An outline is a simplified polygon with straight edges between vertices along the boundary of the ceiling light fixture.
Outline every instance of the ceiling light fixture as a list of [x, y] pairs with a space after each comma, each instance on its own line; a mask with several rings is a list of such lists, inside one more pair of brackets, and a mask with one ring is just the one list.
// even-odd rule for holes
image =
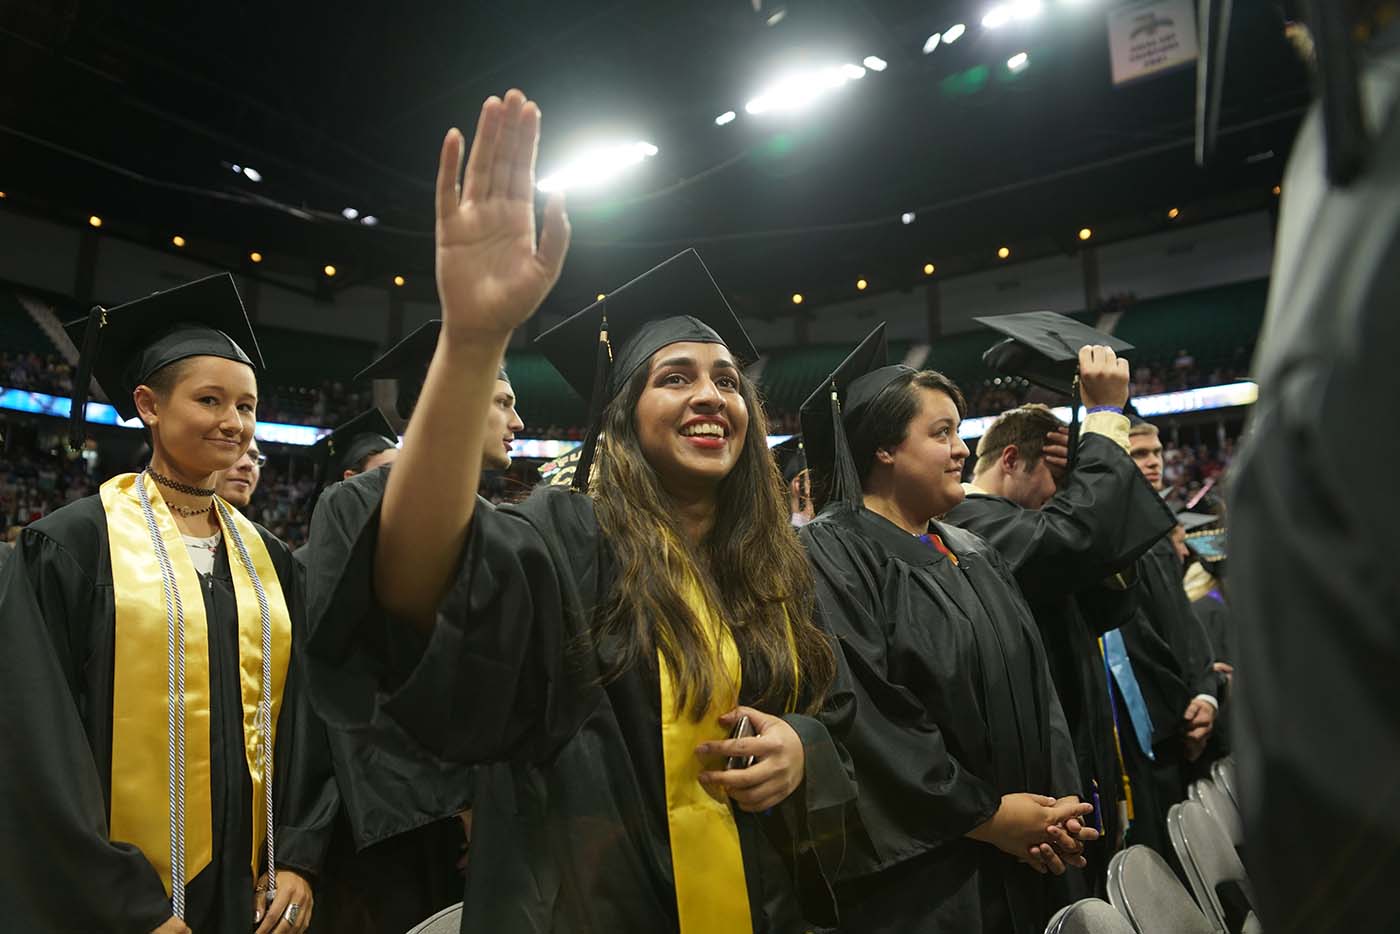
[[850, 81], [862, 79], [866, 72], [865, 67], [849, 64], [834, 66], [791, 74], [769, 86], [745, 104], [745, 110], [752, 115], [803, 111], [824, 95], [841, 87]]
[[655, 145], [643, 140], [629, 143], [598, 148], [583, 152], [561, 169], [546, 176], [537, 183], [538, 190], [545, 193], [596, 187], [613, 180], [629, 168], [657, 155], [659, 150]]

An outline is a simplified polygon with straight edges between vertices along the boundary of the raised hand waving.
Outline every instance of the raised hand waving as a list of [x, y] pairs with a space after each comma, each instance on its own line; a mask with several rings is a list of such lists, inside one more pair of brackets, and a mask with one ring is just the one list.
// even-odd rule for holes
[[533, 314], [558, 278], [569, 243], [570, 229], [561, 194], [552, 195], [547, 203], [542, 229], [537, 244], [534, 211], [535, 169], [540, 127], [540, 109], [514, 88], [501, 99], [492, 96], [483, 105], [461, 185], [458, 181], [465, 139], [457, 129], [450, 130], [443, 142], [437, 179], [436, 271], [443, 318], [443, 338], [456, 343], [510, 332]]

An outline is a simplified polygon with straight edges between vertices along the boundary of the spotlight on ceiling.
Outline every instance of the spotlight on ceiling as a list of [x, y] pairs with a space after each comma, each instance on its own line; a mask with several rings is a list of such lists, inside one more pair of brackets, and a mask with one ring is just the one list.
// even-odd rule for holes
[[242, 174], [250, 180], [256, 183], [261, 182], [263, 177], [259, 171], [252, 167], [248, 166], [244, 166], [242, 169]]
[[103, 219], [99, 216], [94, 214], [89, 216], [88, 221], [89, 225], [94, 228], [100, 228], [103, 224]]
[[249, 253], [249, 260], [255, 264], [263, 261], [263, 255], [259, 252], [253, 251]]
[[1082, 241], [1088, 241], [1093, 235], [1092, 229], [1088, 227], [1083, 227], [1078, 232], [1078, 238]]
[[714, 121], [716, 126], [724, 126], [734, 121], [737, 116], [736, 112], [730, 110], [716, 117]]
[[744, 105], [748, 113], [755, 115], [802, 111], [820, 98], [853, 80], [858, 80], [865, 75], [866, 69], [857, 65], [846, 64], [790, 74], [766, 88]]
[[923, 271], [924, 275], [929, 276], [933, 275], [936, 270], [935, 264], [931, 263], [926, 263], [923, 267]]
[[795, 293], [791, 296], [791, 300], [793, 304], [798, 305], [802, 304], [804, 300], [802, 293]]
[[334, 277], [338, 271], [334, 265], [328, 264], [323, 267], [323, 272], [326, 277]]
[[926, 39], [923, 45], [922, 49], [923, 55], [931, 54], [941, 43], [943, 37], [941, 33], [935, 32]]
[[943, 32], [943, 43], [950, 45], [955, 42], [965, 34], [966, 28], [965, 24], [958, 23]]
[[1020, 52], [1009, 58], [1006, 63], [1009, 70], [1016, 73], [1024, 70], [1029, 65], [1029, 57], [1027, 52]]
[[360, 223], [366, 226], [372, 227], [377, 225], [379, 221], [377, 217], [373, 215], [365, 215], [360, 218]]
[[177, 234], [172, 237], [171, 241], [174, 246], [178, 248], [182, 248], [186, 245], [186, 241], [184, 237]]
[[344, 218], [351, 221], [356, 220], [359, 216], [359, 211], [353, 207], [346, 207], [342, 209], [341, 213]]
[[901, 222], [905, 225], [911, 225], [916, 218], [915, 212], [906, 212], [901, 215]]
[[565, 191], [597, 187], [616, 178], [628, 169], [657, 154], [659, 149], [645, 140], [599, 148], [583, 152], [560, 169], [542, 178], [536, 185], [541, 192]]
[[401, 287], [405, 285], [405, 278], [401, 275], [395, 275], [392, 280], [394, 285], [397, 287]]
[[1005, 246], [998, 248], [997, 254], [998, 258], [1003, 260], [1008, 259], [1011, 254], [1011, 252], [1009, 248]]
[[864, 58], [862, 64], [867, 68], [876, 72], [883, 72], [888, 66], [888, 62], [877, 56], [872, 55]]

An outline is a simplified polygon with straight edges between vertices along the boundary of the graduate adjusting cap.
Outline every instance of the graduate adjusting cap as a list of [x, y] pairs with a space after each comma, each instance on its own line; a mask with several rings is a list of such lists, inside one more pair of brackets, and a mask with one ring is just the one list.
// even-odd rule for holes
[[[441, 328], [441, 319], [433, 319], [420, 326], [354, 376], [356, 382], [380, 379], [395, 379], [398, 383], [395, 410], [405, 421], [410, 417], [420, 395], [437, 343]], [[505, 367], [498, 369], [497, 379], [509, 382]]]
[[262, 357], [231, 274], [220, 273], [108, 309], [97, 305], [87, 316], [64, 325], [66, 333], [81, 351], [70, 418], [70, 442], [74, 449], [83, 445], [86, 407], [91, 379], [95, 379], [123, 420], [138, 415], [133, 398], [134, 389], [166, 365], [194, 356], [213, 356], [236, 361], [257, 369], [263, 366]]
[[807, 467], [803, 440], [801, 434], [792, 436], [776, 445], [771, 450], [785, 484], [789, 484]]
[[983, 360], [990, 369], [1009, 375], [1023, 377], [1034, 384], [1067, 396], [1073, 395], [1073, 383], [1078, 367], [1078, 353], [1085, 345], [1104, 344], [1120, 354], [1133, 350], [1134, 345], [1050, 310], [1027, 313], [990, 317], [978, 317], [973, 320], [1005, 335], [1006, 339], [994, 345], [983, 354]]
[[358, 465], [370, 456], [397, 447], [397, 434], [380, 409], [374, 408], [360, 414], [336, 428], [316, 442], [312, 450], [320, 471], [320, 485], [325, 486], [340, 479], [347, 468], [359, 469]]
[[885, 326], [883, 322], [874, 328], [823, 383], [813, 391], [801, 407], [800, 414], [806, 461], [816, 478], [814, 497], [818, 510], [832, 499], [857, 506], [862, 502], [861, 484], [847, 438], [849, 428], [856, 426], [867, 416], [882, 393], [900, 378], [918, 372], [902, 364], [886, 365]]
[[540, 335], [535, 343], [575, 391], [589, 403], [590, 424], [573, 479], [574, 489], [586, 489], [603, 410], [622, 390], [632, 376], [658, 350], [677, 341], [725, 344], [741, 367], [753, 362], [759, 354], [697, 253], [691, 248], [664, 262]]

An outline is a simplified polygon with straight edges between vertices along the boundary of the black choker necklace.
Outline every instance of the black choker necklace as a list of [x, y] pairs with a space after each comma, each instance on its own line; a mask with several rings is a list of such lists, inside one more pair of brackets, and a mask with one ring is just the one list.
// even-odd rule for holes
[[160, 485], [186, 495], [202, 497], [212, 497], [216, 492], [214, 488], [202, 488], [190, 485], [165, 477], [148, 465], [145, 471]]

